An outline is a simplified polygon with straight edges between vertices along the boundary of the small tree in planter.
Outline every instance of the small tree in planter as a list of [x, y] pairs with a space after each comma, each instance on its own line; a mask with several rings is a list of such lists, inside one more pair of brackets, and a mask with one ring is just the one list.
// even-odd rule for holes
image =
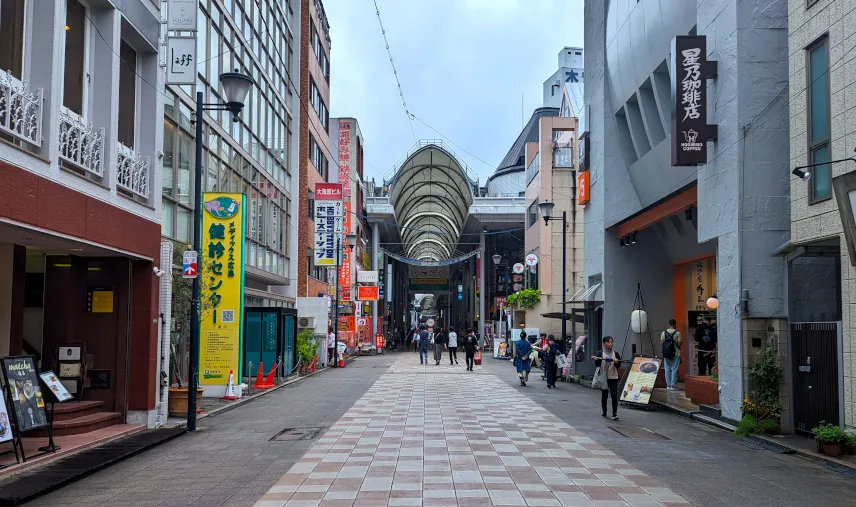
[[299, 368], [301, 372], [306, 370], [315, 358], [317, 348], [318, 344], [311, 329], [304, 329], [298, 333], [296, 343], [297, 353], [300, 364]]
[[850, 435], [838, 426], [830, 424], [825, 424], [822, 422], [819, 426], [815, 427], [812, 431], [818, 444], [822, 449], [823, 453], [831, 457], [837, 457], [841, 455], [845, 445], [849, 443], [851, 439]]
[[750, 399], [744, 399], [742, 406], [743, 417], [735, 433], [741, 436], [759, 433], [776, 433], [779, 428], [781, 409], [779, 394], [782, 371], [778, 355], [772, 347], [768, 346], [761, 353], [759, 361], [749, 368], [748, 374], [755, 388]]

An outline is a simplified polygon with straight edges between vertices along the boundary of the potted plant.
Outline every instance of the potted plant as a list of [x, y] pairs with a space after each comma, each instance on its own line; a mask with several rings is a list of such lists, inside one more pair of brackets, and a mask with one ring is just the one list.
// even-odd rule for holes
[[842, 429], [838, 426], [830, 424], [822, 424], [812, 429], [816, 440], [821, 445], [824, 454], [831, 457], [837, 457], [841, 455], [843, 451], [844, 445], [850, 441], [850, 436]]

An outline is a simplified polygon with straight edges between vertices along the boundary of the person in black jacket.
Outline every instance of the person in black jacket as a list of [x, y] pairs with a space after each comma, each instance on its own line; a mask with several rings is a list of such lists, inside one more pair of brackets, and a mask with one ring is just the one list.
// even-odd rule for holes
[[694, 339], [696, 343], [698, 368], [699, 368], [699, 376], [712, 375], [716, 357], [715, 351], [717, 342], [715, 329], [711, 326], [709, 317], [704, 317], [702, 321], [698, 326], [695, 331]]
[[602, 340], [603, 346], [592, 358], [596, 366], [601, 368], [601, 375], [605, 375], [607, 380], [607, 387], [602, 390], [602, 417], [607, 418], [607, 397], [612, 396], [612, 420], [618, 421], [617, 411], [618, 405], [618, 394], [619, 374], [618, 369], [621, 359], [620, 354], [613, 349], [614, 343], [613, 337], [609, 336], [605, 336]]
[[467, 334], [464, 340], [464, 347], [466, 360], [467, 370], [469, 371], [473, 371], [474, 361], [474, 355], [476, 351], [478, 344], [478, 339], [475, 335], [472, 329], [468, 329]]
[[442, 353], [446, 343], [446, 335], [443, 328], [439, 327], [434, 337], [434, 343], [433, 347], [434, 357], [436, 365], [440, 364], [442, 357]]

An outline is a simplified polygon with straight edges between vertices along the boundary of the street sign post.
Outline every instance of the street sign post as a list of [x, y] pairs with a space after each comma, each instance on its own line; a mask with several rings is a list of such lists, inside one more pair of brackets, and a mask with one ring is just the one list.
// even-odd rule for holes
[[198, 271], [198, 253], [193, 250], [186, 250], [183, 252], [182, 275], [184, 279], [193, 279], [197, 277]]

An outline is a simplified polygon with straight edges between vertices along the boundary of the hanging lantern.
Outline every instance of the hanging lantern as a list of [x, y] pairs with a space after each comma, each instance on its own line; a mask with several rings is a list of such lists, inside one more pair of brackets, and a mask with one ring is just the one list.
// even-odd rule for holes
[[719, 307], [720, 303], [719, 299], [714, 295], [707, 299], [706, 303], [707, 307], [713, 310], [715, 310]]
[[642, 333], [647, 331], [648, 324], [647, 319], [647, 313], [643, 310], [634, 310], [631, 315], [631, 328], [633, 332], [638, 333]]

